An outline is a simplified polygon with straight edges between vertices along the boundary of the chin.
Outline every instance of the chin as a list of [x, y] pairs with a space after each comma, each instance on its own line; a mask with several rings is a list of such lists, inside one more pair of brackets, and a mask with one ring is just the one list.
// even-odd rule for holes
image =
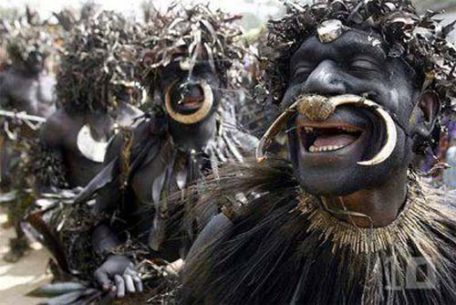
[[328, 169], [314, 170], [309, 170], [301, 168], [298, 175], [300, 184], [303, 190], [311, 194], [322, 196], [344, 196], [352, 194], [365, 189], [373, 188], [376, 186], [386, 183], [390, 178], [389, 172], [385, 172], [382, 168], [374, 169], [367, 169], [357, 168], [356, 166], [332, 171]]

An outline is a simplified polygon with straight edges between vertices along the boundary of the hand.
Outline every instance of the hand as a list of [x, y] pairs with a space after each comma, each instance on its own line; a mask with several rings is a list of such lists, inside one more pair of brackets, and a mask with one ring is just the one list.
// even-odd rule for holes
[[133, 264], [126, 256], [115, 256], [111, 256], [95, 271], [94, 275], [96, 280], [100, 285], [104, 291], [108, 291], [120, 298], [124, 297], [126, 293], [143, 292], [143, 285], [138, 273], [135, 269]]

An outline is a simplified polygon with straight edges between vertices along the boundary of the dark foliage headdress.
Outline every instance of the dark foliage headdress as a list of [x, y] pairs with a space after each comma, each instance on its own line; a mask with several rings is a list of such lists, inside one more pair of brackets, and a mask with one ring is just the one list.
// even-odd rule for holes
[[20, 26], [22, 27], [11, 28], [9, 33], [7, 33], [6, 46], [8, 57], [14, 63], [22, 64], [26, 63], [32, 53], [39, 53], [41, 56], [46, 57], [52, 52], [52, 38], [40, 28], [33, 26]]
[[135, 92], [129, 101], [133, 101], [140, 92], [135, 83], [136, 76], [136, 56], [138, 49], [133, 45], [138, 33], [138, 27], [134, 24], [129, 22], [120, 15], [113, 12], [105, 11], [93, 19], [74, 28], [64, 46], [64, 53], [61, 59], [61, 66], [58, 76], [57, 88], [58, 102], [77, 111], [87, 110], [91, 111], [96, 110], [106, 111], [117, 106], [116, 94], [128, 86]]
[[447, 34], [452, 31], [454, 23], [447, 26], [441, 26], [441, 20], [435, 19], [436, 13], [428, 11], [423, 15], [419, 16], [410, 0], [326, 0], [304, 5], [300, 5], [295, 2], [286, 2], [287, 14], [279, 20], [273, 20], [268, 23], [269, 31], [268, 44], [274, 55], [269, 58], [267, 70], [265, 74], [265, 88], [270, 100], [274, 103], [279, 103], [288, 85], [289, 69], [289, 61], [292, 55], [306, 39], [315, 34], [319, 25], [326, 20], [337, 19], [341, 21], [344, 26], [360, 29], [372, 29], [381, 35], [389, 48], [388, 55], [393, 58], [402, 58], [416, 71], [423, 89], [435, 91], [440, 97], [443, 107], [443, 113], [448, 114], [456, 109], [456, 84], [455, 80], [456, 54], [455, 46], [446, 40]]
[[237, 75], [235, 67], [239, 67], [246, 51], [241, 45], [239, 37], [242, 33], [239, 26], [235, 22], [242, 17], [228, 14], [218, 10], [213, 12], [205, 5], [200, 4], [187, 8], [176, 6], [170, 7], [166, 13], [154, 12], [155, 15], [150, 26], [146, 26], [144, 46], [147, 50], [142, 62], [147, 74], [148, 86], [152, 93], [156, 89], [160, 79], [160, 69], [175, 60], [179, 60], [181, 64], [191, 71], [198, 61], [207, 61], [212, 68], [227, 85], [233, 86], [237, 85]]

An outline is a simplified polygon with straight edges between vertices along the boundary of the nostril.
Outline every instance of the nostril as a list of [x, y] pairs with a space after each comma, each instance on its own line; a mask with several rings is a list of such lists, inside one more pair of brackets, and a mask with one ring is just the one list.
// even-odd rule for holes
[[338, 79], [332, 79], [329, 84], [331, 93], [335, 93], [340, 94], [346, 93], [345, 86], [344, 82], [342, 80]]
[[204, 99], [204, 93], [202, 89], [199, 85], [194, 85], [192, 84], [187, 86], [180, 91], [180, 94], [184, 97], [190, 98], [193, 99]]

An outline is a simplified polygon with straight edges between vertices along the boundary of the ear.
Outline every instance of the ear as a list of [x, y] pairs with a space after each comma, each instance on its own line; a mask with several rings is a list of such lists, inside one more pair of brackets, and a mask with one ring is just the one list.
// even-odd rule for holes
[[441, 105], [440, 100], [438, 96], [435, 92], [431, 91], [426, 91], [420, 96], [417, 104], [415, 108], [413, 117], [415, 117], [416, 122], [415, 131], [420, 137], [425, 138], [429, 138], [434, 130], [437, 120], [438, 115], [440, 111]]

